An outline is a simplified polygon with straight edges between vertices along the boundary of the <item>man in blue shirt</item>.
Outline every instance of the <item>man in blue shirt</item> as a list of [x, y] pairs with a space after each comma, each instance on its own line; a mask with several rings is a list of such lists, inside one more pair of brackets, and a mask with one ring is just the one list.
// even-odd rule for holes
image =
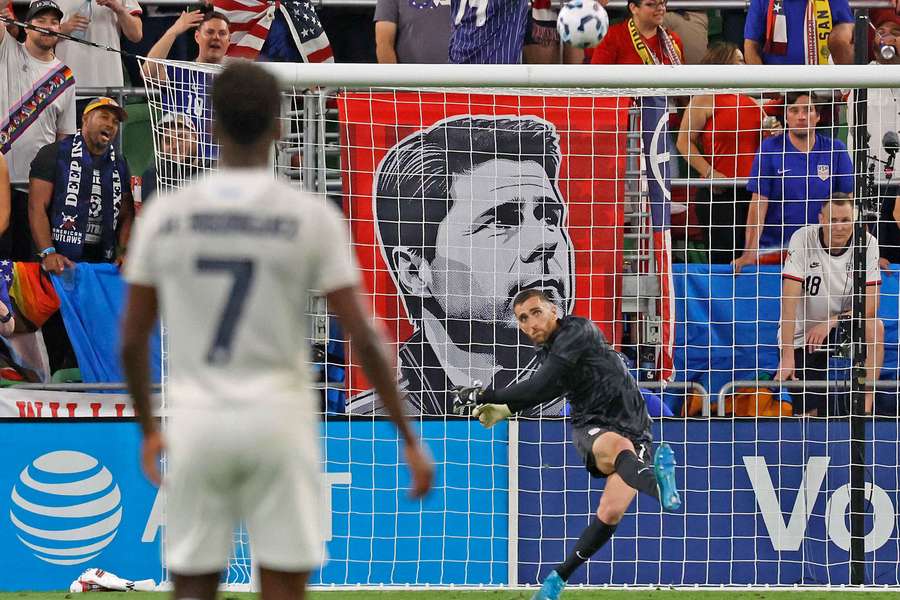
[[854, 186], [853, 165], [844, 143], [814, 131], [820, 116], [808, 92], [790, 92], [785, 97], [785, 133], [764, 140], [754, 161], [747, 188], [752, 194], [747, 221], [744, 253], [732, 263], [736, 274], [745, 266], [757, 263], [760, 251], [771, 250], [779, 251], [786, 247], [793, 233], [802, 226], [816, 222], [822, 203], [836, 192], [852, 194]]
[[449, 50], [449, 62], [459, 64], [521, 64], [530, 4], [527, 0], [451, 0], [451, 28]]
[[852, 34], [854, 18], [849, 6], [849, 0], [750, 0], [744, 30], [744, 56], [747, 64], [827, 64], [830, 54], [836, 64], [853, 64]]

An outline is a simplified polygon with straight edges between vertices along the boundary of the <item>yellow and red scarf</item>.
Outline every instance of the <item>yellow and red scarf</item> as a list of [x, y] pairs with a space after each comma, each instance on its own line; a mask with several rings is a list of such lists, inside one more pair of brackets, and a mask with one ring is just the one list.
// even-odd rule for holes
[[[805, 59], [805, 64], [828, 64], [830, 53], [828, 49], [828, 38], [833, 26], [829, 0], [807, 0], [804, 23], [805, 41], [804, 45]], [[766, 33], [764, 52], [768, 54], [783, 55], [787, 53], [787, 29], [786, 16], [784, 10], [784, 0], [770, 0], [767, 16]]]
[[[628, 20], [628, 28], [630, 37], [635, 50], [646, 65], [655, 65], [664, 64], [647, 45], [637, 28], [633, 18]], [[675, 65], [679, 65], [683, 63], [681, 51], [668, 34], [662, 27], [659, 27], [657, 34], [659, 37], [665, 60], [670, 64]]]

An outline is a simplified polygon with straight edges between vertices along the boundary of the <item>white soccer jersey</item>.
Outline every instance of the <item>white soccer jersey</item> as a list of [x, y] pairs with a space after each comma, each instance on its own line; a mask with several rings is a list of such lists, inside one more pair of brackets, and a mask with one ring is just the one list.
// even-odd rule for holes
[[303, 403], [313, 409], [317, 398], [309, 389], [310, 324], [307, 314], [310, 289], [325, 293], [358, 283], [358, 274], [340, 214], [323, 200], [301, 193], [278, 181], [266, 170], [241, 169], [218, 173], [149, 205], [141, 214], [128, 253], [125, 276], [129, 283], [156, 287], [167, 335], [168, 361], [168, 396], [171, 408], [211, 410], [246, 407], [264, 410]]
[[[853, 253], [850, 245], [839, 254], [831, 254], [823, 245], [820, 224], [804, 226], [792, 235], [787, 256], [781, 277], [798, 281], [803, 284], [803, 297], [799, 304], [794, 339], [795, 348], [803, 346], [806, 332], [817, 324], [824, 322], [833, 315], [850, 310], [853, 292]], [[881, 282], [877, 239], [867, 233], [866, 270], [866, 285], [879, 285]]]

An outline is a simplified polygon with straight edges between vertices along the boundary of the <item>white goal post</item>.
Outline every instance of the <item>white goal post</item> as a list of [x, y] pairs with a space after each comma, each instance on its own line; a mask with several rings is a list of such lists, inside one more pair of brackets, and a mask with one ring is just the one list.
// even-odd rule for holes
[[[509, 312], [509, 295], [530, 286], [548, 290], [561, 310], [592, 318], [625, 356], [653, 409], [654, 437], [674, 446], [685, 506], [679, 514], [662, 514], [657, 503], [642, 496], [631, 508], [610, 543], [572, 577], [575, 584], [626, 586], [776, 586], [833, 587], [856, 583], [899, 588], [900, 426], [898, 419], [898, 282], [891, 270], [880, 273], [880, 328], [867, 345], [857, 320], [849, 320], [845, 355], [828, 350], [822, 383], [759, 384], [779, 368], [783, 252], [794, 229], [817, 224], [823, 199], [846, 192], [853, 200], [855, 217], [879, 236], [888, 223], [881, 205], [898, 193], [891, 183], [894, 148], [883, 145], [880, 131], [898, 131], [900, 108], [883, 102], [900, 83], [900, 66], [648, 66], [265, 64], [284, 84], [283, 139], [274, 150], [273, 171], [344, 209], [371, 310], [390, 343], [416, 424], [438, 461], [436, 492], [422, 504], [404, 499], [405, 472], [392, 428], [321, 304], [309, 308], [317, 327], [310, 335], [323, 381], [323, 446], [329, 493], [318, 505], [329, 524], [326, 543], [332, 560], [313, 580], [320, 586], [532, 586], [564, 558], [596, 509], [603, 482], [589, 478], [570, 442], [562, 399], [492, 430], [446, 411], [449, 386], [481, 378], [500, 388], [532, 374], [534, 352], [516, 333]], [[808, 194], [793, 208], [803, 222], [769, 223], [782, 245], [770, 248], [772, 261], [735, 273], [728, 261], [713, 258], [715, 232], [745, 230], [749, 183], [769, 192], [767, 210], [789, 211], [788, 188], [804, 187]], [[189, 181], [174, 163], [172, 123], [188, 81], [214, 77], [219, 67], [160, 61], [190, 76], [148, 81], [160, 193]], [[850, 415], [849, 373], [863, 346], [885, 354], [872, 415]], [[753, 125], [738, 117], [737, 129], [685, 126], [678, 122], [694, 97], [742, 98]], [[819, 123], [809, 150], [770, 151], [791, 110], [784, 93], [803, 91]], [[192, 103], [195, 152], [206, 155], [190, 173], [216, 169], [208, 110]], [[836, 301], [862, 288], [851, 280], [859, 265], [849, 261], [844, 288], [807, 280], [802, 290]], [[246, 533], [239, 529], [228, 584], [247, 585], [250, 571]], [[721, 137], [740, 133], [756, 144], [735, 151], [733, 173], [719, 173]], [[792, 415], [815, 396], [832, 416]], [[853, 113], [852, 90], [868, 90], [867, 111]], [[708, 214], [724, 202], [732, 209], [729, 223]], [[707, 160], [720, 176], [711, 179], [695, 170]], [[892, 246], [884, 241], [882, 258], [892, 262]], [[802, 175], [785, 154], [809, 167]], [[692, 161], [699, 147], [705, 161]]]

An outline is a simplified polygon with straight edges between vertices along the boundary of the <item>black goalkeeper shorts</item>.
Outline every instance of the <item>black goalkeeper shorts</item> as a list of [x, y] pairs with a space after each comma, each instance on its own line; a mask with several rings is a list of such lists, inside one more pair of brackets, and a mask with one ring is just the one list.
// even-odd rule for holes
[[604, 474], [598, 469], [592, 449], [596, 439], [605, 433], [611, 431], [629, 439], [634, 445], [638, 458], [650, 466], [652, 462], [652, 438], [648, 431], [646, 436], [637, 438], [615, 429], [600, 425], [590, 424], [582, 427], [573, 427], [572, 441], [586, 468], [592, 476], [599, 478], [606, 478], [609, 474]]

